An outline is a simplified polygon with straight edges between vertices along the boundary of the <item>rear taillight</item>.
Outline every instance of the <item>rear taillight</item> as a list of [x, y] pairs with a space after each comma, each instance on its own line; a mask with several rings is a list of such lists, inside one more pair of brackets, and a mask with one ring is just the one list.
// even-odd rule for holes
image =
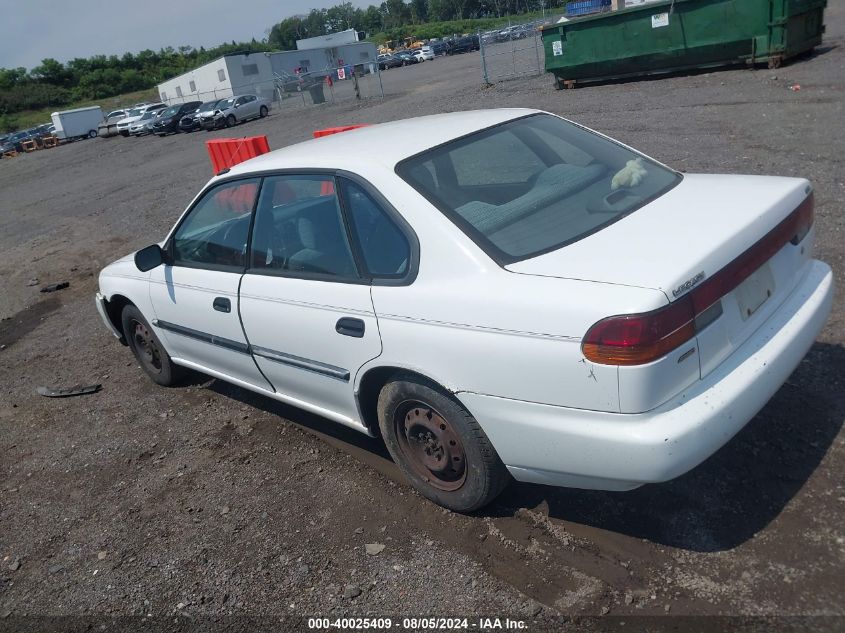
[[799, 207], [793, 215], [797, 214], [795, 233], [790, 241], [794, 245], [800, 244], [811, 228], [814, 222], [814, 198], [812, 192]]
[[589, 330], [582, 344], [582, 351], [587, 359], [597, 363], [616, 365], [636, 365], [648, 363], [667, 354], [696, 335], [692, 303], [687, 296], [663, 308], [648, 313], [610, 317], [598, 322]]
[[641, 365], [659, 359], [688, 341], [722, 313], [714, 305], [732, 291], [780, 250], [786, 243], [799, 244], [810, 230], [814, 220], [814, 202], [812, 192], [798, 208], [766, 235], [727, 266], [679, 299], [662, 308], [648, 313], [614, 316], [599, 321], [590, 328], [582, 343], [582, 353], [591, 362], [613, 365]]

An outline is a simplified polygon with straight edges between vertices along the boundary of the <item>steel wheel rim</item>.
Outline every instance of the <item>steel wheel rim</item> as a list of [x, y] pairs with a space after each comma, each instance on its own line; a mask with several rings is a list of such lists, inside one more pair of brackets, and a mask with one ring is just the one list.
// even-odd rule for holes
[[430, 405], [417, 401], [407, 401], [397, 408], [395, 419], [395, 430], [400, 449], [410, 469], [425, 482], [437, 489], [450, 492], [460, 489], [466, 480], [466, 454], [459, 436], [451, 424]]
[[155, 339], [149, 330], [146, 325], [136, 320], [132, 320], [133, 339], [135, 348], [142, 363], [146, 368], [154, 373], [160, 373], [162, 369], [161, 351]]

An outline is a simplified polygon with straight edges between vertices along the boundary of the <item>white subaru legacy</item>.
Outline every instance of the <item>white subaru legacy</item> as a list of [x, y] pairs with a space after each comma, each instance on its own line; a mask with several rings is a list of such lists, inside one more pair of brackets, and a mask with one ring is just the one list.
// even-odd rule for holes
[[741, 429], [777, 391], [810, 348], [830, 312], [833, 292], [831, 268], [812, 258], [814, 231], [813, 192], [807, 179], [772, 177], [682, 174], [622, 144], [557, 116], [535, 110], [505, 109], [444, 114], [382, 124], [309, 141], [253, 158], [215, 176], [199, 193], [164, 240], [108, 265], [101, 273], [96, 303], [106, 326], [133, 351], [145, 373], [162, 386], [176, 383], [183, 368], [190, 368], [299, 407], [372, 436], [380, 435], [408, 480], [427, 498], [456, 511], [472, 511], [490, 502], [511, 479], [587, 489], [624, 490], [677, 477], [702, 462]]

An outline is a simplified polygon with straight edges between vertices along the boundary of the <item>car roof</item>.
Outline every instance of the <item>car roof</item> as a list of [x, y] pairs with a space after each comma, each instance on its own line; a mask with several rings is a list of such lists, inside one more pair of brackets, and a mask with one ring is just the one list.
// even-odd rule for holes
[[227, 176], [280, 169], [314, 168], [343, 169], [358, 173], [362, 161], [379, 164], [391, 170], [402, 160], [462, 136], [517, 118], [542, 111], [525, 108], [510, 108], [467, 111], [424, 116], [373, 125], [306, 141], [261, 155], [232, 167]]

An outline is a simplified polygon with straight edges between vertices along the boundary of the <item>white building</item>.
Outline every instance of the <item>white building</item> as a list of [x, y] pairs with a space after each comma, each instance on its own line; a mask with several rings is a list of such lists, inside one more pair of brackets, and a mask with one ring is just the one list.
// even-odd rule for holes
[[192, 101], [208, 101], [243, 94], [257, 94], [272, 100], [275, 92], [273, 72], [267, 52], [229, 55], [222, 57], [181, 75], [177, 76], [158, 85], [159, 96], [163, 102], [170, 104]]
[[359, 41], [359, 33], [353, 29], [349, 29], [331, 34], [296, 40], [296, 48], [301, 51], [322, 48], [328, 48], [337, 47], [342, 45], [354, 43]]

